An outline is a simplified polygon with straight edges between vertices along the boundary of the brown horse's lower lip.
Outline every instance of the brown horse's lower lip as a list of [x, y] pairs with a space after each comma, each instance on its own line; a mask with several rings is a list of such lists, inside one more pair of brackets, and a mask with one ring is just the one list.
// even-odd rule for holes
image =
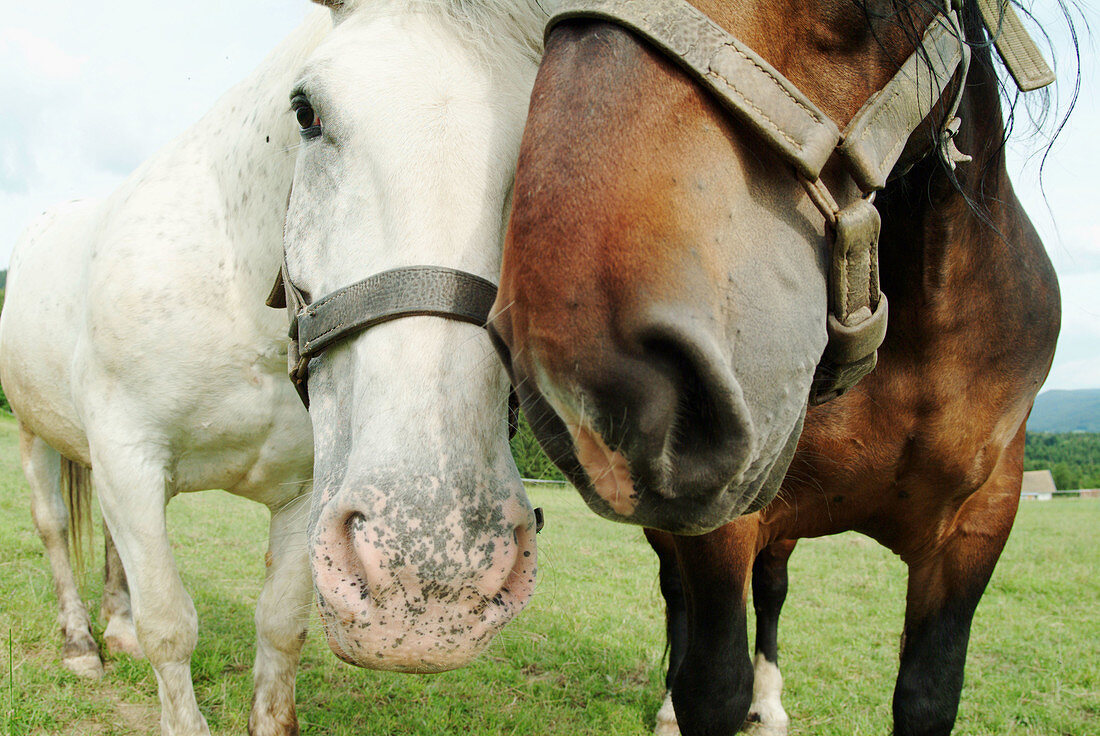
[[628, 461], [622, 453], [607, 446], [600, 434], [585, 425], [567, 424], [576, 446], [578, 459], [588, 475], [595, 490], [609, 505], [614, 512], [623, 516], [632, 516], [637, 507], [639, 497], [632, 478]]

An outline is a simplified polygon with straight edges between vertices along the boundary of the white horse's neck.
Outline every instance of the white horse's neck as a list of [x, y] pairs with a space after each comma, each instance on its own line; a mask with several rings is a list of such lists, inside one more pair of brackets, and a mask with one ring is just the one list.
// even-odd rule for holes
[[289, 95], [299, 68], [332, 27], [330, 11], [318, 8], [310, 13], [300, 26], [278, 45], [248, 77], [225, 93], [214, 106], [186, 135], [195, 137], [208, 149], [209, 161], [225, 211], [229, 235], [238, 269], [252, 276], [245, 281], [271, 282], [282, 258], [282, 227], [300, 136], [289, 103]]

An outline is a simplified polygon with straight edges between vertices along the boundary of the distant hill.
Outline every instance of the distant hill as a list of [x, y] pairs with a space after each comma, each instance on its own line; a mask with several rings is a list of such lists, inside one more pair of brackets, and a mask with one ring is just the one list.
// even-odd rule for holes
[[1028, 421], [1027, 428], [1030, 432], [1051, 432], [1055, 433], [1076, 432], [1100, 432], [1100, 389], [1082, 389], [1080, 390], [1053, 390], [1042, 393], [1036, 399], [1033, 410]]

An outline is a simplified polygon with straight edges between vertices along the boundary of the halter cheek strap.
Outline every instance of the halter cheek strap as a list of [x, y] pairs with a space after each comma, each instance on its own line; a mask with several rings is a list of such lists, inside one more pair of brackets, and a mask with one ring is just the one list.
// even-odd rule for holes
[[1055, 81], [1055, 74], [1046, 62], [1037, 46], [1024, 27], [1017, 13], [1008, 0], [975, 0], [983, 21], [993, 40], [999, 55], [1020, 90], [1026, 92], [1045, 87]]
[[[955, 8], [962, 0], [945, 0], [943, 10], [933, 18], [918, 47], [889, 82], [866, 102], [843, 131], [793, 84], [755, 52], [685, 0], [563, 0], [547, 24], [546, 37], [559, 22], [578, 18], [605, 20], [635, 32], [679, 64], [711, 93], [730, 114], [758, 134], [792, 169], [824, 217], [830, 251], [828, 341], [810, 391], [810, 404], [820, 404], [842, 395], [877, 365], [877, 350], [886, 335], [887, 301], [879, 289], [878, 264], [879, 213], [871, 203], [875, 192], [883, 188], [912, 135], [944, 95], [961, 71], [937, 142], [940, 153], [949, 167], [970, 159], [955, 148], [953, 138], [960, 126], [955, 116], [963, 95], [970, 56]], [[1032, 46], [1012, 53], [1031, 64], [1019, 64], [1020, 74], [1042, 77], [1033, 57], [1043, 60], [1005, 0], [979, 0], [983, 14], [997, 5], [1005, 11], [1002, 37], [1018, 43], [1021, 35]], [[841, 209], [819, 176], [825, 165], [835, 154], [866, 197]], [[1011, 71], [1013, 65], [997, 43]]]
[[308, 298], [292, 284], [288, 274], [285, 257], [266, 301], [266, 306], [274, 308], [283, 308], [287, 310], [290, 323], [288, 354], [288, 375], [305, 408], [309, 409], [309, 402], [307, 382], [308, 372], [308, 360], [303, 360], [300, 353], [297, 335], [297, 316], [308, 304]]

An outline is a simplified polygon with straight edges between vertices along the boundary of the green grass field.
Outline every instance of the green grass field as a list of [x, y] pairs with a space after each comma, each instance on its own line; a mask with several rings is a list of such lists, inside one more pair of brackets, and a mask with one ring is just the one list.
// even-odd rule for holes
[[[475, 664], [461, 671], [426, 677], [361, 671], [342, 664], [326, 649], [315, 623], [298, 678], [299, 713], [303, 734], [426, 734], [634, 735], [650, 733], [663, 689], [663, 606], [657, 586], [656, 563], [639, 530], [595, 518], [573, 491], [532, 488], [533, 501], [547, 510], [547, 526], [539, 538], [540, 582], [534, 601]], [[1100, 547], [1097, 543], [1100, 501], [1025, 503], [1005, 554], [976, 616], [957, 735], [1087, 736], [1100, 733]], [[793, 734], [813, 735], [887, 734], [903, 607], [904, 566], [887, 552], [859, 535], [805, 541], [792, 559], [790, 594], [781, 627], [781, 651]], [[15, 422], [5, 417], [0, 427], [0, 734], [142, 734], [155, 732], [158, 717], [155, 679], [148, 663], [113, 657], [101, 682], [84, 682], [61, 669], [52, 585], [42, 548], [30, 522], [29, 495], [18, 463]], [[216, 492], [179, 497], [170, 504], [169, 521], [181, 573], [200, 613], [200, 634], [192, 665], [199, 701], [215, 734], [244, 734], [251, 694], [250, 671], [253, 654], [253, 606], [262, 579], [267, 513], [263, 507]], [[89, 574], [84, 591], [95, 619], [101, 588], [99, 574]]]

